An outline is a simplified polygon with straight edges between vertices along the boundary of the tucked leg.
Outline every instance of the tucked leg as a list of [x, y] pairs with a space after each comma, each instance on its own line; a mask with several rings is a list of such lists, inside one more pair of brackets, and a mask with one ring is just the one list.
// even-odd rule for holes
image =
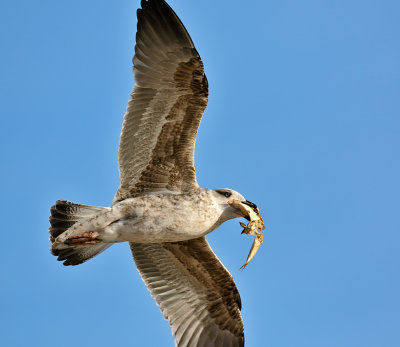
[[72, 245], [91, 245], [103, 242], [97, 237], [101, 235], [97, 232], [89, 231], [90, 232], [85, 232], [81, 234], [72, 236], [65, 240], [63, 244]]

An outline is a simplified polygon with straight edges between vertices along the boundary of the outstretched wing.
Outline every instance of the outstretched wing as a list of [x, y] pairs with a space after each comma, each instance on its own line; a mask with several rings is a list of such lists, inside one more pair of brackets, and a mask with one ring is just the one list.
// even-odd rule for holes
[[[197, 132], [208, 99], [208, 86], [201, 60], [186, 29], [171, 8], [162, 0], [143, 1], [138, 12], [138, 28], [135, 47], [134, 66], [135, 86], [126, 112], [120, 141], [119, 158], [121, 184], [114, 201], [151, 192], [186, 191], [197, 187], [194, 164], [194, 149]], [[135, 262], [145, 283], [171, 325], [177, 346], [244, 346], [243, 324], [240, 313], [240, 297], [232, 277], [212, 251], [204, 237], [184, 242], [154, 244], [130, 244]]]
[[182, 242], [145, 244], [131, 243], [131, 248], [136, 265], [145, 283], [159, 306], [165, 317], [170, 323], [176, 346], [180, 347], [209, 346], [216, 346], [235, 347], [244, 346], [244, 330], [240, 312], [241, 306], [240, 296], [232, 277], [213, 252], [205, 237]]
[[124, 118], [119, 149], [120, 187], [113, 201], [117, 201], [144, 193], [167, 191], [185, 191], [197, 187], [194, 163], [194, 150], [197, 131], [208, 100], [208, 85], [201, 59], [188, 33], [180, 20], [164, 0], [150, 0], [141, 2], [142, 9], [137, 10], [138, 20], [135, 51], [133, 59], [135, 84]]

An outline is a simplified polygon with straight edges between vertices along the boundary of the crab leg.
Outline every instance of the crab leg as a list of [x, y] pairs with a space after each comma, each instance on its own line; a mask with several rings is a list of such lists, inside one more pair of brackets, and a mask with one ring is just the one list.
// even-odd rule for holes
[[253, 258], [257, 252], [259, 248], [263, 242], [263, 236], [261, 233], [257, 233], [256, 238], [255, 238], [252, 246], [248, 255], [246, 262], [240, 269], [242, 272], [244, 269]]

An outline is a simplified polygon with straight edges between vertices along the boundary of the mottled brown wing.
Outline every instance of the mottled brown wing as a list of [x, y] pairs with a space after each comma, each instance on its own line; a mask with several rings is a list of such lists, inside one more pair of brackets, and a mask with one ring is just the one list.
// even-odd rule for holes
[[133, 60], [135, 84], [124, 118], [119, 147], [120, 187], [113, 201], [117, 201], [144, 193], [167, 191], [187, 191], [197, 186], [194, 163], [194, 150], [197, 131], [208, 100], [208, 85], [202, 62], [187, 31], [173, 10], [163, 0], [150, 0], [141, 2], [142, 9], [137, 12], [138, 20], [135, 51]]
[[205, 237], [188, 241], [171, 243], [139, 244], [131, 242], [131, 248], [135, 262], [144, 282], [159, 306], [165, 317], [170, 323], [176, 346], [181, 347], [219, 346], [232, 347], [244, 346], [244, 330], [240, 312], [241, 306], [240, 296], [232, 277], [213, 252]]

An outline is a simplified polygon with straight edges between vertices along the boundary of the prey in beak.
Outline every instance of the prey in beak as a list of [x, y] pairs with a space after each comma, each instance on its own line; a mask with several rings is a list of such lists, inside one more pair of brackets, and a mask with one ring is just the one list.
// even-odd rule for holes
[[243, 206], [243, 204], [248, 206], [255, 211], [258, 211], [258, 209], [257, 205], [247, 200], [243, 201], [232, 199], [227, 202], [230, 206], [238, 210], [239, 211], [241, 216], [249, 221], [251, 221], [250, 215], [248, 210], [247, 208]]
[[[241, 203], [246, 205], [250, 207], [255, 211], [258, 211], [258, 209], [257, 205], [247, 200], [243, 201]], [[248, 220], [249, 222], [250, 220], [250, 216], [244, 216], [244, 218]]]
[[255, 204], [249, 201], [241, 201], [234, 199], [228, 201], [228, 204], [239, 211], [241, 215], [249, 221], [247, 225], [241, 222], [239, 222], [243, 229], [242, 233], [250, 235], [256, 236], [248, 256], [245, 264], [240, 268], [243, 270], [256, 254], [259, 248], [263, 242], [263, 234], [261, 233], [265, 228], [263, 221], [258, 208]]

